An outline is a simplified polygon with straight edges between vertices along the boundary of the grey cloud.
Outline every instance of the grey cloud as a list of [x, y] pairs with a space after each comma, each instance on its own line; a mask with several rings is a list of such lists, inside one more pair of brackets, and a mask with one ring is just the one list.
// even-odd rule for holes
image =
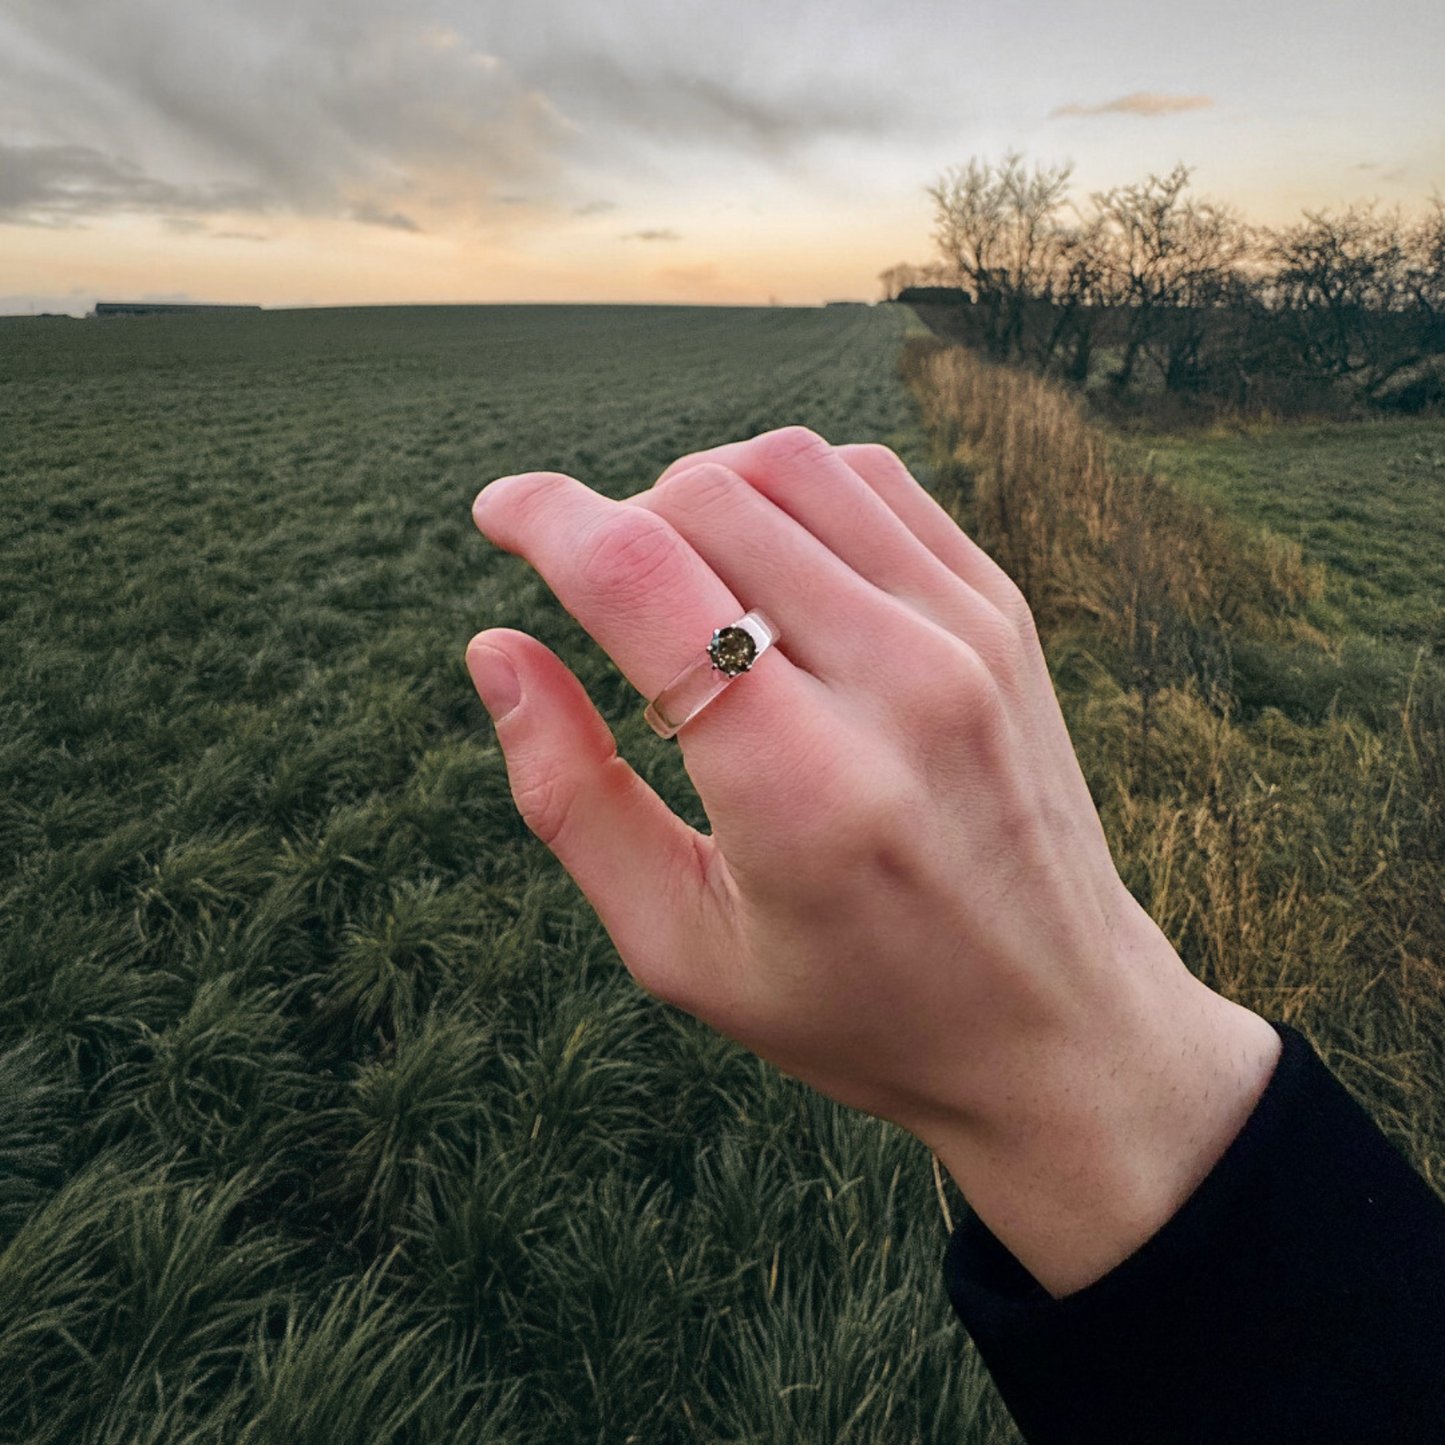
[[9, 146], [0, 141], [0, 220], [21, 224], [70, 225], [90, 215], [122, 211], [146, 211], [173, 215], [172, 227], [185, 226], [183, 214], [263, 209], [265, 194], [254, 187], [239, 185], [177, 185], [151, 176], [132, 161], [80, 145]]
[[[11, 136], [88, 150], [108, 161], [114, 176], [53, 192], [54, 204], [74, 219], [94, 210], [134, 209], [207, 216], [227, 194], [238, 209], [359, 218], [370, 224], [442, 225], [441, 213], [512, 226], [525, 216], [602, 215], [613, 203], [585, 197], [583, 174], [665, 171], [662, 151], [706, 151], [792, 168], [818, 142], [896, 137], [937, 123], [923, 93], [900, 92], [876, 50], [848, 42], [854, 21], [873, 13], [864, 0], [838, 0], [828, 19], [838, 43], [820, 45], [819, 12], [808, 8], [770, 27], [768, 45], [734, 15], [700, 7], [680, 24], [674, 0], [542, 0], [531, 6], [476, 5], [473, 0], [418, 0], [405, 10], [397, 0], [208, 0], [0, 0], [0, 91]], [[504, 222], [508, 197], [527, 197]]]
[[1211, 108], [1214, 104], [1213, 98], [1205, 95], [1176, 95], [1147, 92], [1135, 92], [1101, 104], [1091, 106], [1074, 103], [1058, 107], [1051, 114], [1051, 118], [1067, 116], [1094, 116], [1108, 114], [1125, 114], [1154, 117]]
[[363, 201], [352, 206], [350, 212], [351, 218], [365, 224], [415, 233], [423, 230], [416, 221], [402, 213], [389, 210], [373, 202]]
[[647, 242], [674, 242], [683, 239], [678, 232], [667, 228], [649, 228], [623, 234], [621, 240], [637, 240]]
[[460, 26], [476, 25], [481, 44], [505, 58], [529, 83], [560, 99], [584, 132], [580, 144], [611, 161], [650, 163], [660, 151], [709, 151], [786, 167], [805, 161], [815, 145], [837, 139], [870, 141], [938, 135], [940, 104], [929, 84], [909, 84], [903, 64], [917, 66], [919, 41], [931, 31], [942, 38], [957, 0], [911, 0], [903, 15], [884, 14], [873, 0], [808, 0], [781, 7], [754, 0], [728, 5], [678, 4], [676, 0], [534, 0], [527, 6], [430, 0], [452, 6]]
[[607, 135], [629, 134], [651, 146], [700, 145], [777, 160], [788, 160], [812, 142], [838, 136], [853, 138], [897, 131], [908, 122], [896, 96], [820, 76], [804, 80], [719, 78], [715, 67], [691, 69], [658, 65], [655, 60], [644, 67], [630, 58], [595, 50], [558, 48], [531, 71], [551, 91], [568, 96], [569, 110], [588, 126]]
[[[419, 180], [473, 215], [485, 211], [497, 187], [544, 184], [555, 174], [574, 129], [548, 99], [499, 61], [444, 28], [355, 6], [336, 20], [311, 3], [284, 10], [263, 0], [249, 7], [180, 5], [179, 0], [155, 0], [141, 12], [134, 4], [78, 0], [63, 4], [11, 0], [12, 18], [52, 49], [71, 74], [89, 74], [92, 94], [107, 97], [111, 123], [49, 101], [54, 86], [5, 65], [0, 16], [0, 87], [35, 118], [31, 129], [50, 129], [53, 142], [24, 174], [6, 175], [2, 201], [41, 200], [71, 217], [99, 210], [195, 211], [276, 209], [305, 214], [338, 215], [402, 229], [419, 226], [407, 201]], [[144, 167], [111, 154], [120, 149], [144, 156]], [[40, 161], [52, 181], [30, 177]], [[110, 135], [123, 134], [135, 144], [114, 145]]]
[[1379, 179], [1388, 184], [1401, 184], [1410, 178], [1410, 171], [1408, 167], [1399, 167], [1386, 171], [1381, 163], [1373, 161], [1366, 161], [1355, 164], [1352, 168], [1354, 170], [1373, 173], [1379, 173]]

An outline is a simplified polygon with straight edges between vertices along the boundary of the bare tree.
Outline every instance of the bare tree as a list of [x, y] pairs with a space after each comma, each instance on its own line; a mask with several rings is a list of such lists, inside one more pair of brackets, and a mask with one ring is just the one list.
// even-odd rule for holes
[[934, 242], [956, 281], [976, 301], [984, 349], [998, 360], [1024, 352], [1027, 317], [1031, 303], [1053, 301], [1063, 234], [1058, 217], [1064, 203], [1072, 170], [1071, 165], [1026, 168], [1022, 156], [1011, 152], [998, 164], [974, 158], [965, 166], [949, 170], [927, 191], [935, 205]]
[[1092, 198], [1099, 214], [1104, 289], [1110, 304], [1124, 309], [1123, 356], [1113, 384], [1122, 392], [1132, 384], [1141, 356], [1155, 360], [1169, 389], [1185, 389], [1196, 372], [1207, 329], [1207, 309], [1221, 305], [1230, 296], [1237, 267], [1249, 250], [1249, 233], [1240, 220], [1226, 208], [1185, 196], [1192, 171], [1181, 163], [1166, 177], [1151, 174], [1145, 182], [1097, 194]]
[[1272, 268], [1262, 295], [1274, 322], [1270, 364], [1277, 370], [1351, 384], [1368, 400], [1376, 400], [1392, 380], [1427, 356], [1438, 283], [1430, 280], [1435, 230], [1427, 220], [1416, 237], [1407, 230], [1398, 210], [1382, 212], [1370, 204], [1338, 211], [1306, 212], [1303, 222], [1272, 235], [1268, 250]]
[[1197, 390], [1205, 382], [1211, 361], [1209, 350], [1229, 341], [1228, 316], [1237, 312], [1247, 293], [1244, 265], [1256, 251], [1255, 232], [1230, 208], [1205, 200], [1187, 202], [1179, 219], [1173, 265], [1166, 290], [1169, 306], [1145, 346], [1168, 391], [1177, 393]]
[[1103, 223], [1098, 214], [1079, 217], [1076, 225], [1061, 230], [1056, 261], [1056, 280], [1053, 291], [1055, 305], [1054, 322], [1047, 341], [1045, 363], [1051, 363], [1056, 356], [1061, 356], [1064, 375], [1074, 384], [1083, 387], [1090, 376], [1096, 335], [1107, 306], [1105, 251], [1102, 239]]
[[950, 323], [960, 338], [997, 360], [1021, 360], [1086, 385], [1103, 337], [1121, 347], [1112, 382], [1122, 394], [1153, 373], [1171, 393], [1208, 393], [1245, 403], [1313, 405], [1343, 381], [1370, 402], [1428, 404], [1445, 390], [1445, 197], [1413, 226], [1372, 206], [1306, 214], [1301, 224], [1274, 233], [1254, 228], [1226, 206], [1189, 194], [1191, 171], [1185, 164], [1132, 185], [1094, 194], [1086, 211], [1068, 202], [1070, 165], [1031, 166], [1012, 151], [997, 162], [976, 158], [943, 174], [928, 190], [935, 208], [933, 237], [940, 260], [923, 266], [895, 265], [879, 277], [888, 296], [927, 284], [956, 287], [975, 302]]
[[899, 262], [880, 273], [878, 279], [883, 288], [883, 300], [894, 302], [902, 291], [917, 284], [918, 267], [908, 262]]
[[1445, 352], [1445, 198], [1437, 194], [1432, 199], [1428, 212], [1406, 238], [1407, 262], [1407, 287], [1414, 305], [1431, 324], [1431, 350]]

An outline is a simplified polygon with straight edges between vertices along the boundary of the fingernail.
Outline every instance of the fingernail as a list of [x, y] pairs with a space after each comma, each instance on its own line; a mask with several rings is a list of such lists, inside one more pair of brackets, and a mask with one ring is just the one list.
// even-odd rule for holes
[[470, 649], [467, 655], [468, 668], [479, 695], [494, 723], [502, 721], [521, 701], [521, 688], [517, 673], [507, 657], [496, 649], [483, 646]]

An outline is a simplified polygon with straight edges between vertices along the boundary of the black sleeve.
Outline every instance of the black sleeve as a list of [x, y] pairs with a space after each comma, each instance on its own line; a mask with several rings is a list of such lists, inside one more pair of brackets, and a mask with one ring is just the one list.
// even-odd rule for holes
[[1029, 1445], [1098, 1442], [1102, 1445], [1384, 1445], [1445, 1442], [1445, 1206], [1359, 1107], [1296, 1030], [1276, 1022], [1284, 1047], [1276, 1071], [1245, 1127], [1197, 1191], [1155, 1236], [1103, 1278], [1070, 1296], [1053, 1300], [974, 1215], [954, 1230], [945, 1262], [950, 1297]]

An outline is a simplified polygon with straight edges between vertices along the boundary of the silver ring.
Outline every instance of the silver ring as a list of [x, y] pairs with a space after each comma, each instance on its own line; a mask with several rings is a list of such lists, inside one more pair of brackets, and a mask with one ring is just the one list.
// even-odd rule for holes
[[663, 738], [671, 738], [740, 675], [750, 670], [761, 656], [780, 638], [780, 630], [764, 614], [755, 610], [749, 612], [737, 622], [714, 632], [702, 655], [680, 672], [647, 707], [644, 716], [651, 727]]

